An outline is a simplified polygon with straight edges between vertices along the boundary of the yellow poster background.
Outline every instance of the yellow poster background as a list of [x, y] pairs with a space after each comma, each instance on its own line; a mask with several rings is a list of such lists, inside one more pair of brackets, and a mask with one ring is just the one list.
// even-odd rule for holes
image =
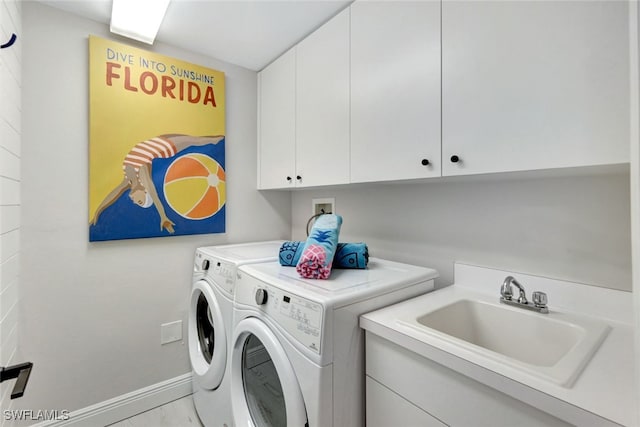
[[[89, 195], [89, 220], [93, 217], [99, 204], [123, 179], [122, 163], [125, 156], [134, 145], [149, 138], [165, 134], [184, 134], [197, 136], [214, 135], [225, 135], [225, 80], [222, 72], [90, 35], [89, 40], [90, 76]], [[188, 84], [196, 84], [200, 90], [199, 102], [189, 102]], [[162, 91], [163, 78], [170, 86], [173, 79], [176, 88]], [[214, 95], [215, 108], [210, 97], [204, 101], [207, 90]], [[152, 91], [154, 79], [158, 82], [157, 90]], [[143, 86], [140, 80], [142, 73], [146, 73]], [[194, 99], [198, 91], [191, 87]], [[183, 87], [182, 100], [180, 90], [181, 83]], [[112, 84], [107, 84], [109, 76]]]

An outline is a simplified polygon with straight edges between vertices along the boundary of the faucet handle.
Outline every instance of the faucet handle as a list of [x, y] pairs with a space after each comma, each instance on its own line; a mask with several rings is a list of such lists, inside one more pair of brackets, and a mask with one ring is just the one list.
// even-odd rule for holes
[[548, 298], [547, 300], [547, 295], [543, 292], [539, 291], [535, 291], [532, 295], [533, 302], [536, 307], [538, 307], [543, 308], [547, 306]]

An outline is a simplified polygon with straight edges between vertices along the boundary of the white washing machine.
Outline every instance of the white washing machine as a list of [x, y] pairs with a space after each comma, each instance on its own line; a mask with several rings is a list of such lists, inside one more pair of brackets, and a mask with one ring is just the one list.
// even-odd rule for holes
[[333, 270], [329, 280], [301, 279], [293, 267], [283, 267], [276, 262], [243, 266], [239, 268], [234, 308], [234, 328], [231, 355], [231, 392], [234, 419], [237, 427], [331, 427], [356, 427], [365, 425], [365, 412], [364, 335], [358, 324], [359, 315], [433, 290], [437, 272], [431, 269], [371, 258], [366, 270]]
[[238, 266], [250, 263], [266, 262], [278, 259], [280, 246], [284, 241], [269, 241], [242, 244], [205, 247], [197, 248], [195, 255], [188, 325], [188, 337], [189, 353], [193, 375], [192, 379], [194, 404], [202, 423], [207, 427], [232, 426], [233, 422], [230, 400], [229, 375], [230, 365], [229, 361], [233, 300]]

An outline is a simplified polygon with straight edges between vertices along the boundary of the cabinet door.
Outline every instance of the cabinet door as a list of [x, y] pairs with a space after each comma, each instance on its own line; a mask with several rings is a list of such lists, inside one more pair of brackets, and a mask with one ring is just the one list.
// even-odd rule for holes
[[[444, 1], [442, 14], [443, 120], [443, 175], [454, 175], [621, 163], [629, 161], [629, 81], [628, 1]], [[460, 162], [452, 163], [449, 159], [456, 154]]]
[[[351, 182], [394, 180], [440, 176], [441, 139], [440, 104], [440, 1], [408, 2], [400, 1], [378, 2], [356, 1], [351, 8]], [[422, 164], [423, 159], [428, 161], [427, 165]]]
[[298, 44], [296, 48], [296, 101], [296, 175], [301, 177], [296, 186], [311, 186], [349, 183], [349, 10], [346, 9]]
[[444, 427], [448, 426], [440, 421], [391, 390], [370, 377], [366, 375], [366, 427], [387, 427], [392, 426], [415, 427]]
[[258, 92], [259, 96], [258, 125], [259, 130], [258, 153], [258, 189], [283, 188], [289, 188], [294, 186], [295, 176], [295, 49], [291, 49], [259, 73]]

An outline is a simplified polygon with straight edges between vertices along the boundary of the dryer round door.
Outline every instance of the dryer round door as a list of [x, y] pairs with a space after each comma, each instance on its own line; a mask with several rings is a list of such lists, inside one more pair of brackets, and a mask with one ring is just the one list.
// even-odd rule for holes
[[194, 376], [201, 386], [208, 389], [216, 389], [220, 384], [225, 372], [227, 353], [227, 339], [224, 321], [219, 303], [207, 281], [200, 280], [195, 283], [192, 289], [190, 305], [188, 328], [189, 354]]
[[236, 425], [265, 427], [269, 426], [285, 426], [304, 427], [307, 422], [306, 410], [301, 390], [293, 368], [284, 349], [275, 335], [265, 323], [256, 318], [251, 317], [241, 321], [237, 326], [234, 333], [231, 367], [231, 389], [233, 413]]

